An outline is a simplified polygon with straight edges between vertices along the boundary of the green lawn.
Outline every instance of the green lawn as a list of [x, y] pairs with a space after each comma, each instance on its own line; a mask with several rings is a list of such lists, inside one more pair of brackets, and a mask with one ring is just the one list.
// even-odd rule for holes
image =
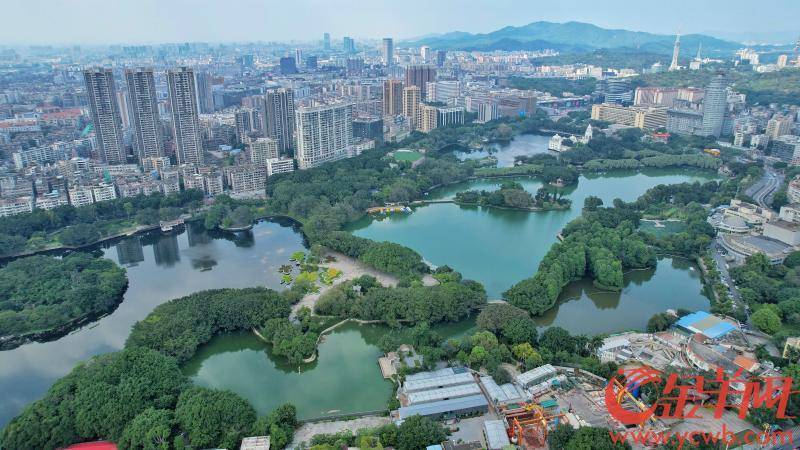
[[423, 156], [420, 152], [416, 151], [395, 151], [394, 156], [395, 160], [400, 161], [406, 161], [413, 162], [419, 159]]
[[661, 237], [670, 234], [677, 233], [682, 231], [686, 228], [686, 224], [684, 222], [664, 221], [661, 223], [666, 227], [655, 227], [655, 224], [652, 222], [646, 222], [644, 221], [640, 223], [639, 230], [646, 232], [651, 233], [658, 237]]

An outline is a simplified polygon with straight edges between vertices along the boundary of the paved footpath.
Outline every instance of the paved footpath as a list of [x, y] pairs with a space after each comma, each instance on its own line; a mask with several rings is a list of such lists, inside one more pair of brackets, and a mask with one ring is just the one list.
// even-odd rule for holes
[[366, 428], [373, 428], [388, 424], [392, 420], [387, 416], [368, 416], [350, 420], [310, 423], [305, 423], [296, 430], [291, 444], [286, 448], [291, 449], [298, 448], [303, 441], [307, 444], [314, 435], [321, 434], [332, 434], [347, 430], [353, 431], [354, 433], [358, 430]]

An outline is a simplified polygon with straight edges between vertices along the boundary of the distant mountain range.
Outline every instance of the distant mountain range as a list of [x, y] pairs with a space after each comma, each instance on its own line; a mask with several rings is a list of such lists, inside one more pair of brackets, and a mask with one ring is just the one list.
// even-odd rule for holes
[[[488, 51], [493, 50], [536, 50], [551, 49], [564, 53], [573, 53], [604, 49], [638, 49], [646, 52], [662, 54], [671, 54], [675, 38], [675, 35], [665, 35], [617, 29], [605, 29], [592, 24], [577, 22], [557, 23], [541, 21], [518, 27], [508, 26], [489, 33], [477, 34], [456, 31], [444, 34], [427, 36], [404, 42], [400, 45], [418, 46], [425, 45], [439, 49], [468, 50]], [[700, 34], [681, 35], [681, 47], [682, 55], [694, 55], [701, 44], [703, 55], [729, 54], [742, 47], [742, 44]]]

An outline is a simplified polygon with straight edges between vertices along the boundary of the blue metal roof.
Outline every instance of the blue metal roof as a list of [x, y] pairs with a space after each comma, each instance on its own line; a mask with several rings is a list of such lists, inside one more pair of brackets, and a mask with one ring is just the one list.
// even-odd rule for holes
[[702, 311], [698, 311], [687, 315], [679, 319], [676, 325], [687, 329], [691, 329], [693, 324], [708, 317], [709, 313]]
[[729, 323], [724, 321], [707, 329], [703, 331], [703, 334], [712, 339], [723, 336], [728, 333], [736, 329], [736, 327]]
[[712, 339], [720, 337], [736, 329], [734, 325], [704, 311], [698, 311], [680, 318], [675, 325], [695, 333], [700, 333]]
[[413, 405], [402, 407], [398, 410], [400, 419], [403, 420], [414, 415], [429, 416], [485, 406], [488, 407], [488, 403], [485, 397], [481, 394], [470, 396]]

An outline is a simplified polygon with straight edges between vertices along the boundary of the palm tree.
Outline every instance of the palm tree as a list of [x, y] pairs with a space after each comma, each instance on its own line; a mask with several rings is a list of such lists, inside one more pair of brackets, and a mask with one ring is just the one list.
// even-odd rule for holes
[[589, 352], [593, 354], [594, 353], [602, 346], [604, 342], [604, 338], [600, 335], [596, 335], [591, 337], [587, 345]]

